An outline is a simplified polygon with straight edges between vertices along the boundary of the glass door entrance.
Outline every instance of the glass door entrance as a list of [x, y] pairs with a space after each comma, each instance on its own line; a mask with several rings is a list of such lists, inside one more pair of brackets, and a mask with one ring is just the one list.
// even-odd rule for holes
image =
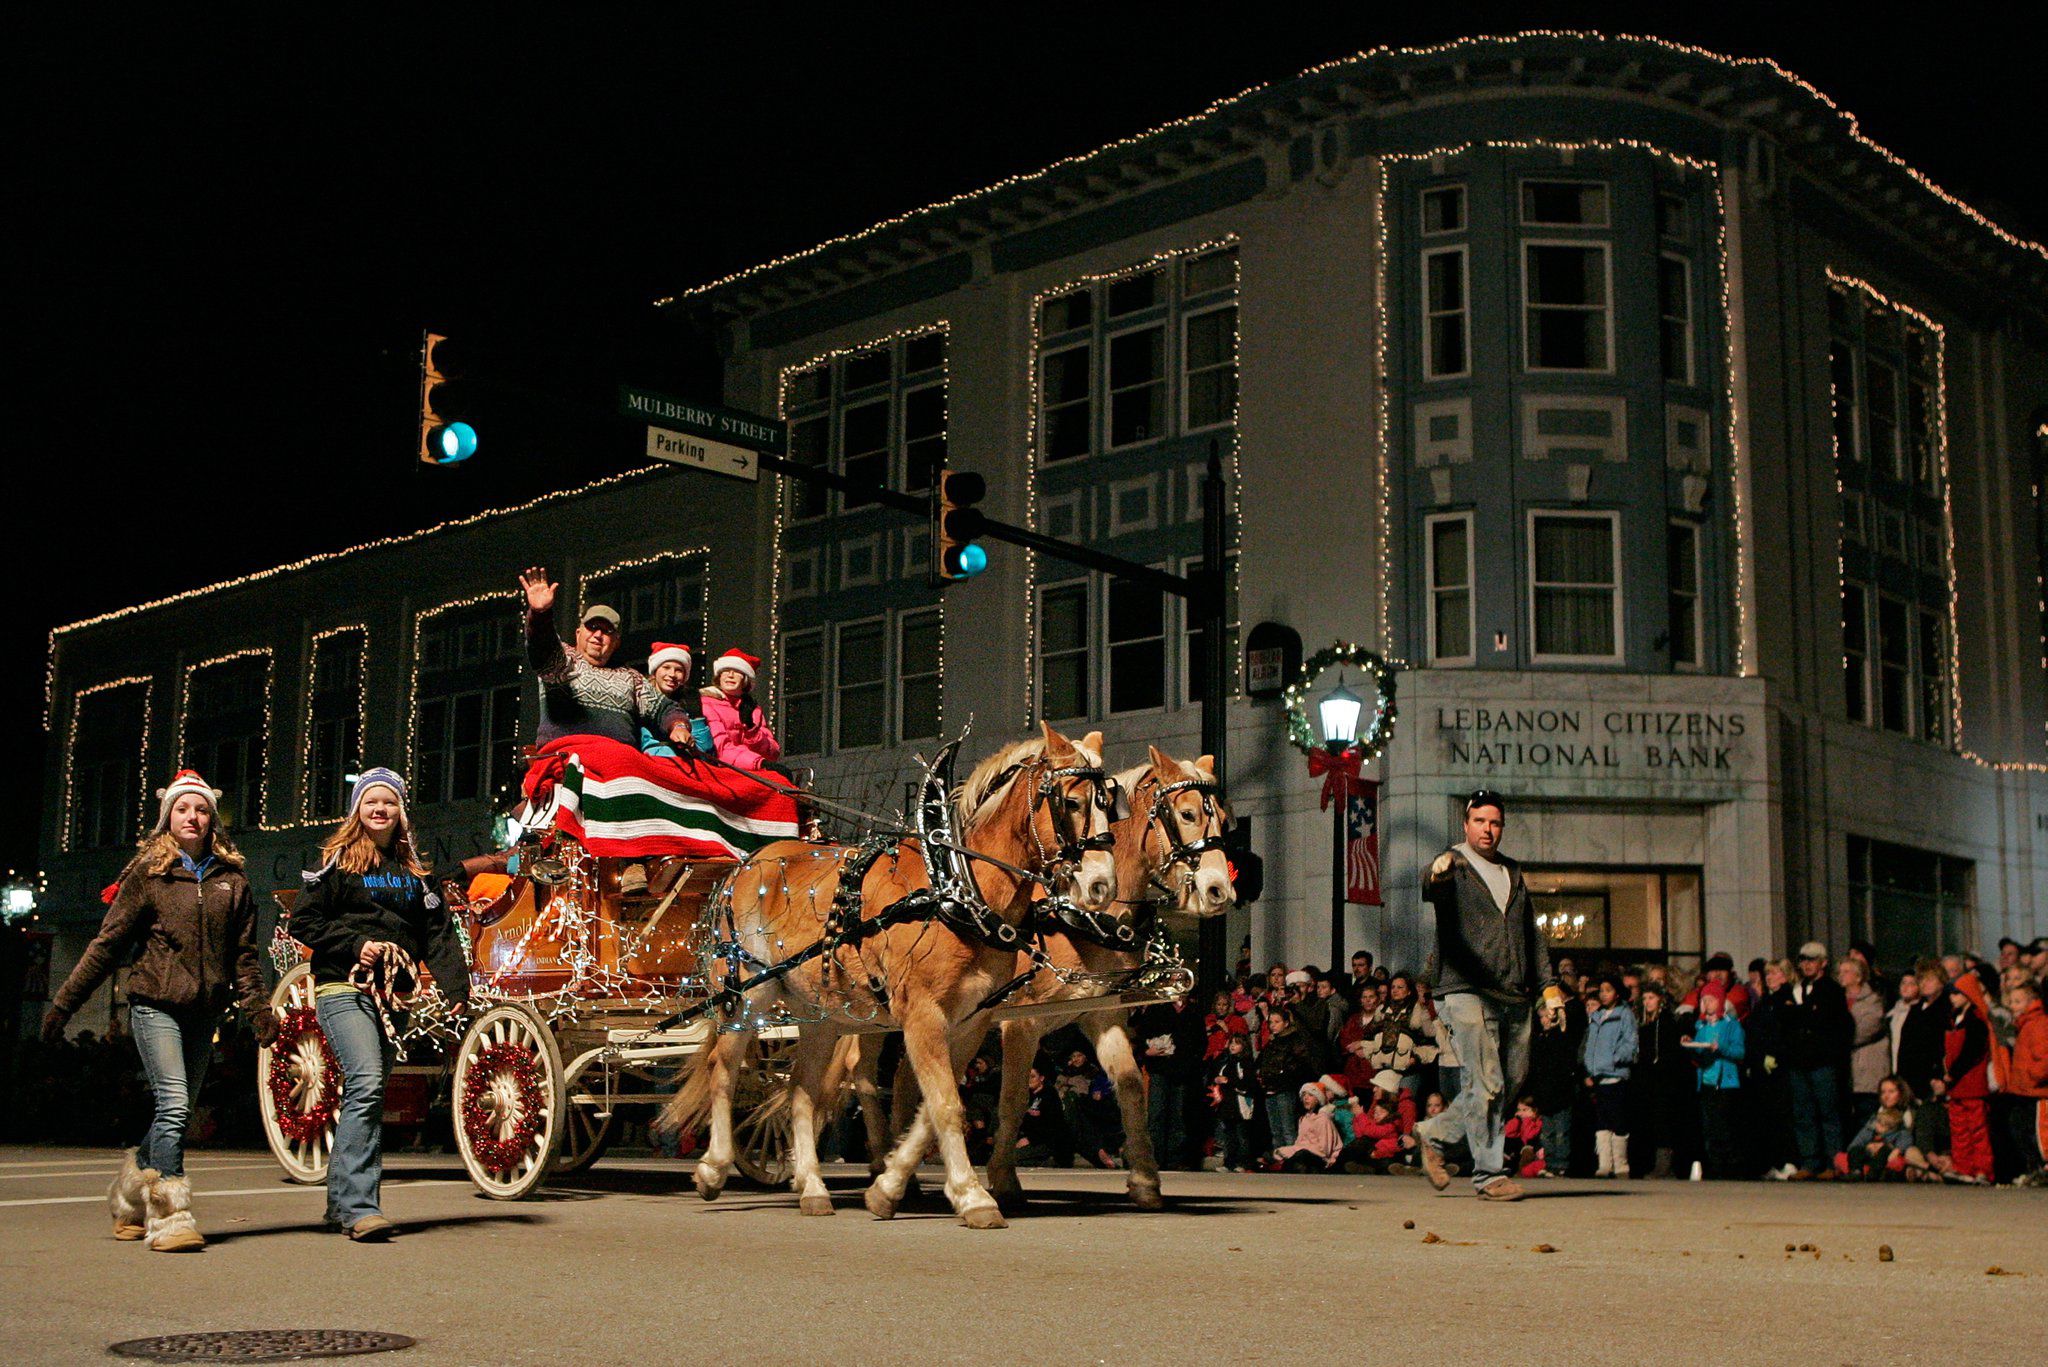
[[1620, 868], [1529, 864], [1523, 870], [1537, 919], [1553, 960], [1564, 955], [1576, 957], [1582, 970], [1606, 959], [1617, 963], [1686, 962], [1696, 965], [1702, 957], [1702, 879], [1699, 867]]

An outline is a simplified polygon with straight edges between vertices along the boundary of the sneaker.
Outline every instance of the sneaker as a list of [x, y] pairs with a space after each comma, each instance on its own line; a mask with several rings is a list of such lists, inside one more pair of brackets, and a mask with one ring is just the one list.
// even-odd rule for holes
[[1441, 1150], [1433, 1143], [1424, 1140], [1420, 1148], [1422, 1169], [1433, 1188], [1439, 1191], [1447, 1190], [1453, 1174], [1445, 1163]]
[[348, 1228], [348, 1236], [352, 1242], [387, 1242], [396, 1232], [396, 1226], [383, 1215], [369, 1215], [361, 1218]]
[[1523, 1188], [1511, 1178], [1501, 1176], [1480, 1187], [1477, 1193], [1478, 1199], [1485, 1201], [1509, 1202], [1521, 1200], [1526, 1194]]

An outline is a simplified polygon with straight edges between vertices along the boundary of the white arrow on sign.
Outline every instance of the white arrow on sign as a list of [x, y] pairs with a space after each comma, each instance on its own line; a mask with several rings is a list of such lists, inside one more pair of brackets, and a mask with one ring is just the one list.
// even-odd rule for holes
[[757, 482], [760, 471], [755, 451], [659, 427], [648, 427], [647, 432], [646, 454], [652, 458], [703, 469], [715, 474]]

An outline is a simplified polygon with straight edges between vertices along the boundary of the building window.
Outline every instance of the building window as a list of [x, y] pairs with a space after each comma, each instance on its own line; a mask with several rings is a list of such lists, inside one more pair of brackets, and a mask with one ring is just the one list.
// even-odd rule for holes
[[903, 446], [903, 489], [912, 493], [928, 490], [947, 459], [947, 397], [944, 385], [927, 385], [907, 392], [904, 399]]
[[1663, 379], [1672, 383], [1689, 384], [1693, 381], [1693, 352], [1691, 266], [1685, 258], [1665, 253], [1659, 260], [1660, 352]]
[[1042, 451], [1045, 462], [1052, 463], [1086, 456], [1091, 450], [1092, 414], [1090, 344], [1084, 343], [1045, 354], [1041, 360]]
[[1474, 561], [1470, 513], [1427, 517], [1426, 569], [1430, 595], [1429, 618], [1429, 659], [1436, 665], [1472, 664], [1474, 657], [1473, 628], [1473, 599]]
[[1701, 608], [1701, 539], [1699, 525], [1689, 522], [1673, 521], [1668, 524], [1667, 547], [1668, 621], [1670, 659], [1674, 670], [1699, 670], [1704, 664], [1704, 626]]
[[[1181, 663], [1184, 681], [1182, 695], [1188, 704], [1197, 705], [1204, 701], [1206, 684], [1202, 652], [1206, 633], [1202, 620], [1187, 599], [1175, 599], [1183, 616], [1183, 653]], [[1235, 697], [1240, 634], [1235, 587], [1237, 574], [1237, 559], [1233, 554], [1225, 559], [1225, 677], [1232, 680], [1231, 695]], [[1190, 576], [1200, 575], [1205, 562], [1199, 557], [1184, 561], [1181, 573]]]
[[1421, 230], [1426, 235], [1461, 232], [1466, 228], [1466, 194], [1464, 185], [1446, 185], [1425, 189], [1421, 194]]
[[1105, 316], [1112, 319], [1124, 317], [1158, 306], [1163, 300], [1164, 272], [1158, 268], [1122, 277], [1109, 283], [1105, 291]]
[[1659, 192], [1656, 202], [1657, 229], [1660, 239], [1683, 243], [1692, 241], [1692, 208], [1684, 196], [1673, 192]]
[[1911, 664], [1911, 644], [1906, 603], [1889, 595], [1879, 594], [1877, 605], [1878, 659], [1878, 724], [1882, 729], [1910, 734]]
[[[790, 458], [796, 463], [816, 469], [824, 469], [828, 465], [830, 419], [827, 414], [797, 420], [790, 425]], [[822, 485], [802, 480], [786, 480], [787, 505], [792, 521], [802, 521], [823, 517], [829, 510], [830, 491]]]
[[1914, 482], [1926, 493], [1939, 494], [1941, 486], [1937, 438], [1936, 398], [1933, 385], [1925, 376], [1915, 375], [1907, 383], [1906, 436]]
[[1830, 347], [1830, 373], [1832, 420], [1834, 449], [1838, 462], [1860, 462], [1865, 458], [1860, 433], [1860, 406], [1854, 350], [1850, 344], [1838, 341]]
[[[867, 485], [882, 486], [888, 483], [890, 464], [889, 400], [883, 399], [847, 407], [841, 417], [840, 473], [848, 479]], [[874, 505], [877, 500], [872, 493], [840, 491], [840, 509], [847, 511]]]
[[1194, 432], [1233, 421], [1237, 399], [1237, 306], [1233, 304], [1191, 314], [1184, 321], [1183, 370], [1183, 431]]
[[82, 690], [75, 696], [65, 754], [68, 807], [63, 833], [67, 850], [94, 850], [129, 844], [141, 831], [142, 747], [149, 731], [149, 679], [139, 678]]
[[312, 645], [311, 684], [308, 695], [305, 787], [302, 816], [306, 820], [337, 818], [345, 814], [350, 775], [360, 771], [363, 755], [364, 661], [368, 635], [365, 629], [342, 629], [317, 636]]
[[1090, 635], [1089, 584], [1085, 580], [1044, 587], [1040, 592], [1039, 711], [1047, 719], [1056, 720], [1087, 717], [1090, 712]]
[[230, 826], [262, 824], [271, 654], [263, 649], [188, 669], [179, 767], [196, 769], [223, 795], [219, 804], [221, 815]]
[[884, 620], [878, 619], [839, 625], [836, 630], [834, 673], [835, 750], [878, 747], [886, 743], [885, 704], [887, 656]]
[[1108, 448], [1114, 448], [1150, 441], [1165, 435], [1166, 383], [1164, 327], [1155, 325], [1112, 335], [1108, 341]]
[[1621, 659], [1618, 553], [1619, 515], [1615, 513], [1572, 514], [1531, 512], [1530, 519], [1530, 567], [1533, 656], [1540, 662], [1612, 663]]
[[1524, 244], [1523, 277], [1525, 367], [1533, 371], [1610, 371], [1611, 365], [1610, 259], [1606, 244], [1528, 242]]
[[[662, 553], [640, 563], [598, 570], [581, 581], [579, 613], [593, 604], [608, 603], [621, 612], [621, 640], [612, 662], [642, 669], [657, 640], [687, 644], [700, 664], [709, 664], [707, 607], [708, 551]], [[497, 624], [511, 650], [497, 652], [500, 659], [509, 653], [515, 660], [523, 651], [516, 620], [501, 619]]]
[[1235, 287], [1237, 283], [1237, 255], [1234, 247], [1226, 247], [1189, 257], [1186, 261], [1183, 282], [1184, 297], [1193, 297]]
[[1946, 646], [1946, 619], [1942, 613], [1923, 607], [1917, 611], [1917, 634], [1915, 658], [1919, 689], [1919, 735], [1922, 740], [1944, 745], [1948, 739], [1948, 652]]
[[1971, 949], [1976, 945], [1974, 921], [1974, 865], [1967, 860], [1853, 835], [1847, 838], [1848, 872], [1853, 934], [1872, 943], [1879, 963], [1898, 964]]
[[1122, 579], [1111, 579], [1107, 585], [1107, 645], [1108, 711], [1113, 714], [1162, 709], [1166, 699], [1166, 624], [1165, 595], [1157, 589]]
[[821, 628], [790, 633], [783, 638], [781, 678], [782, 741], [788, 753], [810, 755], [822, 753], [824, 746], [824, 634]]
[[1896, 482], [1904, 482], [1908, 473], [1905, 467], [1898, 407], [1900, 396], [1897, 371], [1883, 361], [1866, 357], [1865, 373], [1867, 396], [1865, 411], [1868, 423], [1870, 457], [1875, 468]]
[[1850, 582], [1842, 586], [1842, 625], [1844, 648], [1844, 692], [1845, 714], [1850, 721], [1861, 723], [1869, 721], [1870, 681], [1868, 591], [1863, 584]]
[[422, 803], [494, 798], [521, 775], [518, 763], [519, 687], [509, 683], [498, 687], [439, 693], [420, 702], [416, 761], [417, 789]]
[[1521, 186], [1521, 222], [1526, 226], [1603, 228], [1609, 225], [1609, 198], [1607, 186], [1603, 183], [1544, 180], [1525, 180]]
[[940, 670], [941, 619], [938, 608], [902, 614], [897, 620], [897, 676], [899, 681], [897, 727], [897, 739], [905, 741], [937, 737], [940, 728], [942, 680]]
[[1460, 377], [1469, 374], [1467, 251], [1463, 246], [1433, 249], [1423, 252], [1424, 373], [1427, 380]]

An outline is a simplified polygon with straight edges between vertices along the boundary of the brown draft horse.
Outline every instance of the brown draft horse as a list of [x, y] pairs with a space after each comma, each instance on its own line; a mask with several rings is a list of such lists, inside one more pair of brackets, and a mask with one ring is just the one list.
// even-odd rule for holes
[[[979, 1003], [1015, 975], [1018, 956], [925, 915], [853, 937], [748, 994], [751, 1013], [782, 1008], [800, 1021], [790, 1088], [794, 1187], [805, 1215], [831, 1215], [834, 1206], [819, 1174], [815, 1139], [827, 1110], [827, 1071], [842, 1033], [880, 1021], [902, 1029], [907, 1065], [930, 1100], [928, 1123], [914, 1127], [916, 1148], [900, 1161], [906, 1175], [922, 1157], [935, 1127], [947, 1171], [946, 1194], [962, 1224], [993, 1229], [1006, 1223], [968, 1158], [956, 1079], [989, 1028]], [[1110, 906], [1117, 887], [1112, 852], [1092, 845], [1109, 833], [1108, 783], [1101, 769], [1099, 732], [1074, 742], [1043, 724], [1041, 737], [1007, 746], [978, 765], [955, 797], [960, 844], [1048, 880], [1082, 907], [1098, 912]], [[779, 841], [756, 852], [730, 876], [734, 936], [758, 966], [782, 962], [827, 938], [827, 919], [850, 848]], [[665, 1109], [665, 1120], [680, 1129], [709, 1116], [709, 1140], [694, 1177], [701, 1196], [714, 1200], [733, 1169], [732, 1094], [752, 1041], [751, 1031], [728, 1028], [693, 1058], [683, 1086]], [[871, 864], [861, 884], [861, 919], [873, 920], [930, 882], [913, 841], [904, 840]], [[981, 860], [972, 862], [972, 874], [986, 906], [1011, 927], [1022, 925], [1038, 883]], [[879, 1219], [892, 1216], [904, 1188], [885, 1172], [868, 1191], [866, 1205]], [[716, 960], [707, 967], [716, 983], [729, 966]]]
[[[1217, 800], [1213, 758], [1205, 755], [1191, 762], [1174, 759], [1153, 746], [1147, 762], [1117, 775], [1117, 785], [1129, 795], [1129, 813], [1112, 824], [1119, 907], [1170, 911], [1198, 918], [1223, 914], [1235, 904], [1235, 892], [1222, 842], [1228, 813]], [[1156, 1209], [1162, 1205], [1157, 1161], [1149, 1137], [1145, 1081], [1127, 1032], [1129, 1007], [1093, 1011], [1072, 1019], [1093, 1043], [1098, 1059], [1115, 1086], [1126, 1135], [1127, 1191], [1139, 1208]], [[1054, 1017], [1028, 1016], [1003, 1022], [1000, 1110], [987, 1184], [997, 1199], [1013, 1206], [1023, 1198], [1014, 1162], [1022, 1116], [1028, 1102], [1028, 1072], [1043, 1036], [1063, 1021]], [[1144, 962], [1145, 927], [1140, 922], [1135, 946], [1115, 949], [1050, 925], [1039, 942], [1048, 958], [1061, 969], [1106, 976], [1137, 968]], [[1065, 981], [1043, 968], [1007, 1000], [1021, 1005], [1076, 1000], [1104, 991], [1098, 984]], [[872, 1080], [874, 1050], [864, 1050], [856, 1083], [867, 1116], [871, 1153], [886, 1145]], [[899, 1078], [895, 1100], [899, 1127], [914, 1093], [908, 1078]]]

